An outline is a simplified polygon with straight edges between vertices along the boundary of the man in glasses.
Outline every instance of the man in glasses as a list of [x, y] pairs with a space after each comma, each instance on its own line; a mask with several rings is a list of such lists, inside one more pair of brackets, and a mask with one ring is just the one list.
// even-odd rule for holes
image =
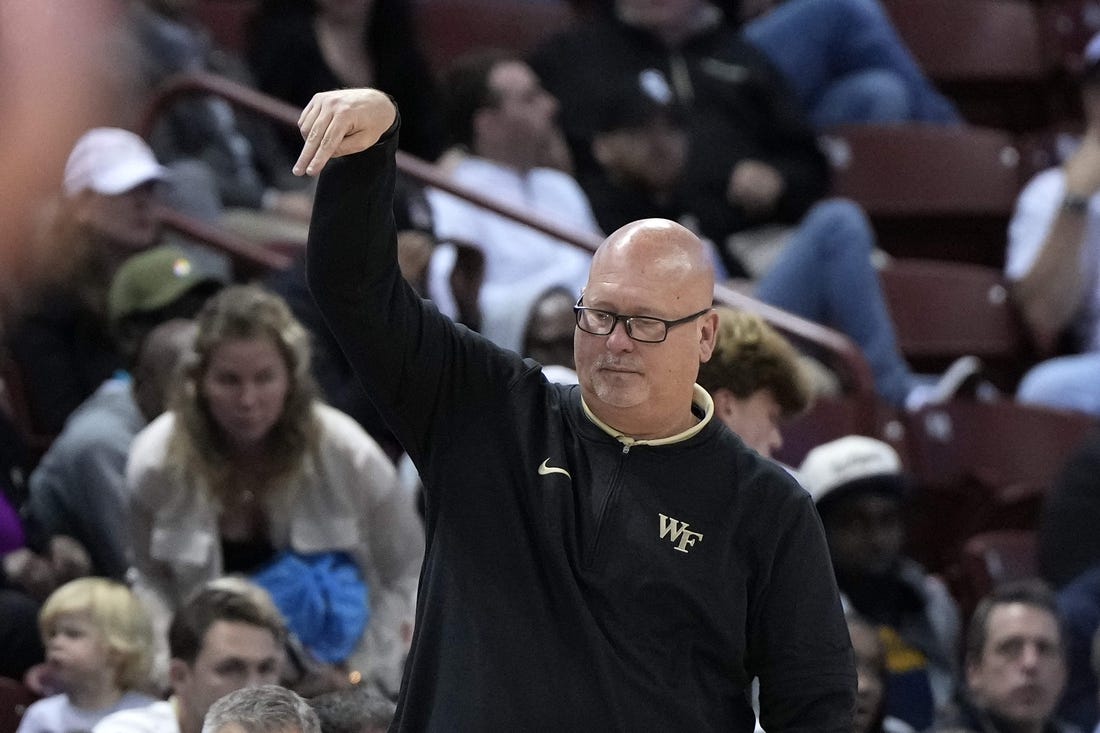
[[714, 348], [718, 317], [711, 308], [714, 274], [701, 242], [685, 228], [666, 220], [639, 220], [612, 233], [595, 254], [577, 314], [574, 349], [579, 385], [550, 384], [538, 364], [497, 346], [440, 315], [400, 278], [391, 214], [399, 115], [389, 97], [375, 90], [343, 90], [316, 95], [299, 120], [306, 143], [294, 172], [320, 176], [308, 254], [309, 282], [316, 301], [375, 403], [410, 455], [424, 481], [428, 543], [418, 600], [417, 621], [393, 730], [755, 730], [750, 691], [753, 678], [760, 680], [761, 723], [767, 731], [851, 731], [855, 685], [852, 653], [823, 534], [810, 498], [784, 470], [748, 449], [714, 417], [713, 400], [694, 380]]

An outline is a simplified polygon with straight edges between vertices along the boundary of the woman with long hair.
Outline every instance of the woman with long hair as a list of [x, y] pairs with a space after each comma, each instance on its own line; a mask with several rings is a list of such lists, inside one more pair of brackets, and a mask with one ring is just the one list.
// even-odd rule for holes
[[343, 665], [388, 687], [399, 679], [423, 547], [423, 532], [412, 497], [399, 490], [393, 465], [379, 447], [351, 418], [319, 401], [311, 374], [308, 335], [280, 298], [256, 285], [231, 286], [212, 298], [199, 315], [194, 357], [185, 370], [171, 409], [148, 426], [134, 441], [126, 474], [132, 515], [133, 556], [138, 585], [150, 592], [162, 612], [171, 611], [204, 582], [224, 574], [245, 574], [267, 587], [305, 645], [323, 661]]

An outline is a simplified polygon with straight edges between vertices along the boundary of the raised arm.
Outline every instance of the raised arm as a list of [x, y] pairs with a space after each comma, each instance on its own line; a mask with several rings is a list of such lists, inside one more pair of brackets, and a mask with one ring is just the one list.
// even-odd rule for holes
[[295, 169], [319, 176], [307, 248], [307, 282], [318, 308], [375, 405], [401, 443], [421, 469], [437, 430], [449, 435], [482, 423], [493, 406], [504, 410], [508, 383], [527, 368], [519, 357], [451, 322], [403, 280], [398, 266], [393, 204], [400, 116], [387, 96], [374, 90], [345, 90], [317, 95], [303, 113], [301, 127], [306, 142]]
[[[1052, 216], [1037, 255], [1027, 272], [1014, 283], [1012, 294], [1037, 345], [1044, 349], [1051, 349], [1080, 308], [1085, 294], [1084, 268], [1081, 259], [1089, 216], [1087, 203], [1100, 189], [1100, 129], [1090, 126], [1080, 147], [1064, 165], [1064, 195], [1056, 210], [1032, 211], [1026, 199], [1022, 199], [1015, 218]], [[1013, 230], [1034, 234], [1035, 230], [1027, 226], [1016, 227], [1015, 220]]]

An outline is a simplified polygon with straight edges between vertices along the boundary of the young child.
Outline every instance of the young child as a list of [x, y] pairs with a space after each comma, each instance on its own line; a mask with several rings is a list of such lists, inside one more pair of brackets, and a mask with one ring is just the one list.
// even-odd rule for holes
[[39, 627], [46, 649], [46, 665], [51, 680], [62, 692], [34, 703], [26, 712], [16, 733], [89, 732], [99, 720], [112, 712], [151, 704], [155, 699], [139, 691], [147, 685], [152, 645], [152, 630], [149, 616], [141, 602], [125, 585], [105, 578], [85, 577], [66, 583], [49, 596], [39, 615]]

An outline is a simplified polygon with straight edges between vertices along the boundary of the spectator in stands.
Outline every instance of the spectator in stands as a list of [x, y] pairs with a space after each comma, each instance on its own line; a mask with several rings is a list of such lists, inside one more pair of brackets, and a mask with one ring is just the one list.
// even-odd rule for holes
[[888, 677], [885, 647], [876, 627], [853, 611], [845, 613], [856, 662], [857, 674], [857, 696], [853, 733], [912, 733], [912, 728], [896, 718], [888, 718], [885, 714], [886, 692]]
[[175, 319], [193, 319], [207, 300], [227, 282], [218, 272], [207, 269], [187, 251], [175, 245], [161, 245], [127, 259], [112, 279], [108, 295], [108, 311], [112, 332], [122, 354], [129, 364], [133, 364], [150, 332], [167, 321]]
[[[816, 129], [823, 130], [836, 124], [916, 121], [953, 124], [962, 120], [954, 105], [932, 86], [896, 31], [879, 0], [716, 0], [701, 7], [692, 3], [697, 25], [721, 24], [733, 31], [739, 27], [741, 35], [766, 55], [772, 64], [780, 70]], [[640, 28], [652, 21], [654, 12], [668, 14], [669, 2], [656, 7], [631, 0], [602, 0], [606, 10], [626, 23]]]
[[138, 432], [164, 409], [166, 393], [175, 373], [174, 369], [190, 347], [194, 333], [194, 323], [175, 318], [155, 329], [145, 342], [131, 374], [109, 380], [76, 410], [32, 474], [27, 508], [29, 520], [36, 530], [49, 537], [66, 536], [73, 538], [89, 554], [91, 573], [122, 580], [129, 566], [128, 545], [129, 533], [125, 494], [125, 466], [131, 442]]
[[1100, 543], [1094, 530], [1100, 520], [1100, 493], [1098, 485], [1100, 474], [1100, 431], [1093, 430], [1070, 456], [1052, 487], [1044, 496], [1038, 531], [1038, 558], [1040, 575], [1057, 590], [1059, 611], [1064, 623], [1068, 676], [1066, 690], [1059, 708], [1060, 716], [1088, 731], [1100, 720], [1100, 706], [1097, 699], [1097, 679], [1092, 670], [1093, 636], [1100, 626]]
[[436, 244], [434, 221], [430, 204], [422, 187], [405, 176], [399, 176], [396, 183], [394, 213], [398, 236], [398, 260], [402, 275], [416, 291], [426, 297], [427, 289], [428, 266]]
[[153, 210], [154, 184], [164, 179], [165, 171], [143, 140], [133, 133], [117, 128], [94, 128], [83, 135], [75, 144], [64, 171], [63, 196], [42, 240], [45, 248], [42, 280], [28, 298], [27, 307], [8, 337], [8, 346], [20, 371], [34, 429], [40, 434], [57, 435], [69, 414], [124, 363], [111, 337], [107, 309], [107, 291], [115, 271], [128, 256], [155, 245], [161, 229]]
[[949, 704], [956, 691], [960, 627], [959, 610], [943, 583], [902, 554], [905, 536], [901, 509], [911, 481], [903, 472], [899, 456], [888, 444], [868, 437], [850, 435], [811, 449], [798, 469], [803, 484], [814, 499], [822, 520], [838, 583], [851, 608], [881, 629], [886, 643], [888, 674], [885, 712], [922, 731], [932, 723], [935, 712]]
[[[411, 118], [402, 135], [401, 148], [416, 156], [433, 161], [443, 152], [444, 133], [435, 81], [420, 48], [412, 17], [413, 5], [402, 0], [263, 0], [251, 23], [247, 53], [250, 67], [259, 89], [303, 109], [314, 94], [334, 88], [372, 86], [390, 93]], [[288, 130], [287, 151], [295, 157], [302, 143], [296, 131]]]
[[[228, 286], [208, 301], [199, 316], [194, 359], [188, 366], [170, 411], [155, 420], [134, 439], [127, 468], [134, 560], [138, 584], [155, 598], [159, 615], [165, 616], [202, 582], [230, 572], [254, 576], [269, 589], [300, 640], [329, 664], [344, 663], [367, 679], [396, 689], [401, 673], [423, 547], [423, 530], [411, 498], [398, 490], [392, 462], [354, 420], [317, 400], [309, 366], [308, 335], [281, 299], [257, 286]], [[366, 586], [369, 590], [369, 620], [365, 602]]]
[[81, 578], [65, 584], [52, 593], [43, 607], [40, 616], [41, 635], [46, 646], [48, 674], [59, 692], [31, 705], [24, 715], [16, 733], [55, 733], [59, 731], [88, 731], [106, 716], [118, 711], [142, 707], [155, 701], [146, 692], [150, 682], [149, 673], [153, 647], [152, 629], [147, 610], [135, 594], [123, 584], [103, 578]]
[[1092, 530], [1100, 519], [1100, 430], [1091, 431], [1069, 457], [1051, 488], [1044, 496], [1039, 522], [1038, 560], [1040, 573], [1055, 589], [1060, 589], [1100, 562], [1100, 539]]
[[1100, 544], [1093, 529], [1100, 520], [1100, 495], [1097, 482], [1100, 475], [1100, 431], [1093, 430], [1070, 456], [1054, 484], [1044, 497], [1039, 523], [1038, 546], [1039, 569], [1042, 577], [1056, 589], [1058, 605], [1064, 631], [1068, 674], [1066, 689], [1058, 709], [1060, 716], [1086, 730], [1092, 729], [1100, 718], [1100, 708], [1097, 697], [1097, 682], [1092, 663], [1093, 638], [1100, 626]]
[[207, 712], [201, 733], [322, 733], [317, 715], [309, 704], [294, 692], [278, 685], [271, 684], [257, 687], [248, 687], [232, 692], [215, 702]]
[[321, 733], [386, 733], [392, 723], [395, 711], [395, 704], [385, 697], [362, 686], [358, 686], [336, 691], [313, 698], [310, 702], [320, 719]]
[[[643, 3], [638, 0], [619, 0], [613, 17], [566, 31], [542, 46], [531, 62], [546, 88], [559, 99], [561, 120], [581, 181], [594, 166], [591, 150], [596, 133], [611, 108], [622, 104], [622, 94], [642, 95], [682, 110], [688, 129], [686, 160], [678, 184], [679, 199], [690, 202], [700, 232], [716, 243], [730, 276], [760, 275], [767, 267], [758, 253], [777, 249], [760, 228], [766, 225], [795, 225], [827, 190], [829, 169], [811, 126], [779, 71], [705, 0], [686, 0], [674, 3]], [[729, 234], [754, 230], [753, 240], [739, 253], [726, 244]]]
[[27, 546], [29, 538], [19, 511], [26, 499], [25, 473], [28, 462], [27, 449], [19, 432], [5, 409], [0, 409], [0, 561], [0, 649], [6, 650], [0, 657], [0, 677], [20, 679], [33, 667], [43, 661], [44, 652], [37, 630], [37, 616], [41, 599], [32, 597], [23, 580], [9, 577], [7, 555], [14, 552], [32, 552]]
[[818, 130], [845, 123], [877, 123], [910, 121], [953, 124], [963, 122], [954, 105], [931, 84], [897, 33], [879, 0], [785, 0], [746, 23], [743, 28], [745, 38], [762, 50], [783, 73]]
[[[748, 693], [752, 678], [760, 675], [763, 725], [774, 730], [846, 730], [851, 724], [855, 678], [846, 630], [817, 519], [808, 497], [784, 471], [748, 449], [714, 419], [710, 397], [694, 384], [699, 364], [710, 356], [718, 323], [710, 308], [715, 278], [701, 241], [670, 220], [640, 221], [608, 236], [592, 260], [573, 349], [581, 386], [551, 385], [537, 366], [447, 320], [400, 279], [391, 211], [399, 113], [386, 94], [371, 89], [335, 91], [316, 96], [302, 115], [304, 146], [295, 171], [322, 175], [309, 246], [310, 289], [363, 382], [425, 475], [427, 524], [432, 533], [419, 601], [417, 630], [394, 727], [417, 730], [441, 719], [456, 729], [513, 730], [535, 721], [552, 730], [710, 728], [747, 730], [754, 720]], [[470, 700], [490, 698], [507, 704], [471, 705]]]
[[23, 520], [22, 509], [26, 503], [24, 446], [18, 433], [4, 411], [0, 409], [0, 561], [0, 659], [0, 677], [25, 678], [29, 686], [38, 694], [49, 694], [38, 682], [45, 652], [38, 631], [38, 614], [41, 603], [56, 589], [69, 580], [86, 575], [90, 571], [91, 562], [85, 549], [70, 537], [60, 536], [46, 537]]
[[193, 317], [210, 294], [222, 286], [220, 280], [200, 271], [194, 262], [176, 247], [164, 246], [133, 256], [120, 267], [109, 292], [109, 309], [114, 332], [121, 339], [129, 372], [116, 374], [102, 384], [67, 420], [64, 428], [30, 476], [27, 510], [33, 526], [46, 536], [67, 535], [80, 542], [89, 553], [94, 573], [122, 580], [129, 566], [125, 476], [126, 461], [133, 437], [164, 409], [167, 394], [176, 374], [176, 367], [190, 348], [194, 333]]
[[1098, 705], [1098, 678], [1095, 672], [1095, 652], [1097, 641], [1097, 633], [1100, 629], [1100, 561], [1057, 591], [1056, 599], [1064, 640], [1067, 673], [1066, 688], [1057, 709], [1060, 718], [1087, 731], [1093, 730], [1100, 719], [1100, 709]]
[[[192, 174], [196, 189], [204, 184], [214, 191], [184, 192], [193, 199], [202, 199], [205, 211], [198, 212], [248, 237], [303, 242], [312, 202], [312, 191], [289, 174], [291, 158], [285, 153], [271, 124], [255, 115], [237, 114], [226, 100], [207, 94], [178, 100], [160, 116], [149, 139], [160, 160], [177, 166], [182, 160], [205, 171], [201, 174]], [[140, 0], [129, 4], [129, 20], [133, 39], [139, 48], [138, 83], [150, 98], [166, 80], [177, 74], [203, 72], [216, 74], [249, 86], [254, 85], [243, 60], [230, 50], [217, 47], [195, 16], [194, 0]], [[197, 208], [201, 205], [192, 201], [186, 207]]]
[[1005, 275], [1012, 281], [1012, 295], [1036, 344], [1047, 353], [1072, 352], [1041, 362], [1024, 375], [1017, 389], [1017, 400], [1100, 415], [1100, 381], [1094, 378], [1100, 366], [1100, 195], [1100, 75], [1100, 35], [1095, 36], [1084, 51], [1085, 66], [1080, 79], [1086, 130], [1078, 148], [1063, 165], [1039, 172], [1020, 193], [1009, 228]]
[[715, 415], [750, 447], [768, 458], [782, 446], [781, 423], [803, 411], [809, 404], [812, 397], [809, 384], [800, 364], [798, 355], [790, 343], [757, 315], [720, 307], [716, 343], [711, 359], [700, 366], [698, 383], [711, 394], [715, 405]]
[[173, 696], [168, 700], [108, 716], [93, 729], [94, 733], [200, 733], [205, 715], [213, 703], [229, 693], [246, 687], [277, 683], [284, 658], [284, 644], [287, 637], [286, 623], [265, 592], [257, 587], [239, 580], [232, 583], [218, 581], [204, 585], [176, 611], [167, 634], [170, 655], [169, 674]]
[[[558, 367], [573, 373], [570, 381], [575, 381], [573, 346], [573, 336], [576, 324], [576, 315], [574, 311], [576, 299], [568, 289], [561, 287], [553, 287], [537, 294], [529, 309], [521, 309], [526, 315], [521, 353], [547, 368]], [[569, 379], [568, 374], [562, 371], [561, 376]]]
[[[752, 286], [755, 297], [803, 317], [841, 330], [860, 346], [872, 370], [877, 392], [894, 406], [913, 409], [950, 398], [981, 369], [975, 357], [962, 357], [937, 380], [913, 374], [900, 352], [880, 284], [872, 262], [876, 239], [864, 213], [852, 202], [833, 198], [813, 205], [798, 226], [759, 250], [741, 249], [748, 271], [756, 278]], [[670, 217], [694, 229], [699, 223], [695, 194], [678, 187], [683, 178], [689, 125], [682, 109], [653, 97], [645, 84], [632, 80], [617, 90], [609, 83], [604, 94], [609, 101], [601, 113], [591, 151], [597, 166], [582, 175], [581, 182], [603, 227], [609, 232], [636, 218], [654, 215]], [[726, 234], [711, 232], [720, 242]]]
[[[591, 235], [600, 233], [583, 191], [569, 174], [541, 165], [558, 137], [556, 100], [545, 92], [527, 64], [503, 52], [485, 51], [458, 59], [444, 83], [446, 117], [451, 141], [469, 153], [456, 163], [450, 174], [453, 181], [512, 206]], [[438, 240], [472, 246], [484, 253], [485, 269], [479, 297], [482, 333], [505, 348], [521, 349], [522, 319], [516, 317], [515, 300], [523, 295], [560, 284], [579, 296], [590, 258], [587, 252], [433, 188], [429, 193]], [[434, 251], [429, 277], [429, 295], [443, 313], [456, 319], [460, 309], [452, 293], [451, 277], [457, 257], [454, 245], [443, 244]]]
[[958, 709], [944, 716], [934, 729], [945, 733], [962, 729], [984, 733], [1078, 733], [1078, 729], [1054, 719], [1053, 713], [1064, 687], [1066, 674], [1063, 640], [1054, 599], [1048, 588], [1034, 580], [1001, 585], [979, 602], [968, 625], [965, 656], [966, 690]]

